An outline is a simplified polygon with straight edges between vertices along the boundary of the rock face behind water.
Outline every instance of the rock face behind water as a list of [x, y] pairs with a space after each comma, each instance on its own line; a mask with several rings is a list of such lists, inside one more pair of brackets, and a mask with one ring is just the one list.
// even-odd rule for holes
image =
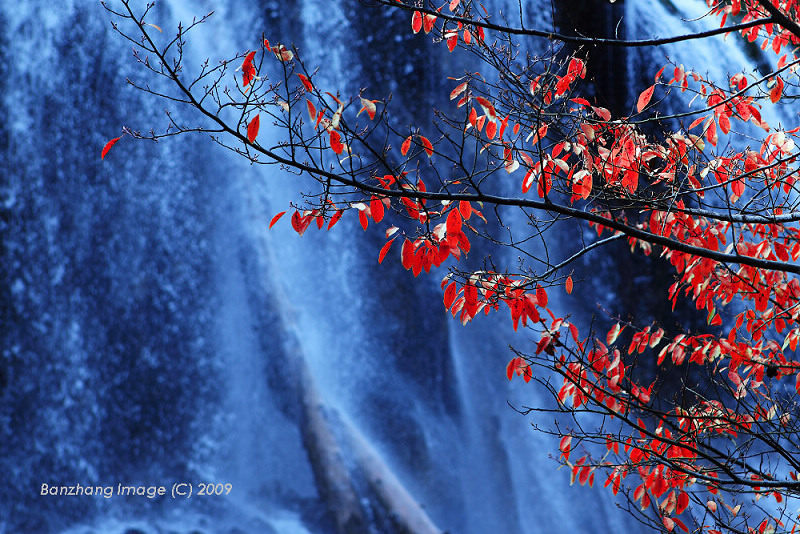
[[[437, 278], [414, 279], [395, 261], [375, 262], [383, 231], [363, 232], [355, 220], [343, 220], [329, 236], [310, 231], [299, 239], [283, 221], [268, 233], [265, 224], [309, 185], [272, 167], [249, 166], [203, 137], [184, 137], [150, 145], [124, 137], [101, 162], [99, 149], [125, 125], [142, 130], [165, 125], [164, 104], [126, 86], [125, 78], [140, 76], [127, 44], [109, 29], [108, 14], [92, 2], [32, 0], [0, 4], [0, 137], [0, 430], [0, 532], [150, 534], [334, 533], [349, 527], [340, 506], [349, 507], [364, 532], [597, 532], [596, 523], [624, 532], [610, 505], [572, 488], [546, 457], [556, 444], [530, 432], [526, 421], [507, 408], [507, 398], [531, 399], [532, 389], [510, 391], [503, 375], [510, 333], [504, 317], [489, 317], [464, 329], [443, 315]], [[449, 76], [461, 76], [469, 63], [409, 32], [408, 16], [376, 12], [372, 25], [352, 16], [365, 8], [357, 0], [229, 3], [170, 0], [159, 3], [150, 16], [171, 37], [178, 19], [218, 11], [185, 56], [195, 68], [207, 55], [226, 56], [252, 48], [264, 31], [272, 41], [296, 42], [310, 65], [322, 64], [319, 83], [332, 90], [355, 95], [364, 83], [375, 100], [394, 91], [396, 127], [419, 124], [424, 102], [448, 106]], [[188, 499], [40, 495], [41, 485], [171, 485], [178, 482], [232, 483], [230, 495]], [[582, 514], [574, 514], [574, 502], [593, 503]], [[325, 479], [346, 489], [327, 492]], [[264, 138], [277, 135], [262, 123]], [[176, 114], [191, 124], [196, 116]]]

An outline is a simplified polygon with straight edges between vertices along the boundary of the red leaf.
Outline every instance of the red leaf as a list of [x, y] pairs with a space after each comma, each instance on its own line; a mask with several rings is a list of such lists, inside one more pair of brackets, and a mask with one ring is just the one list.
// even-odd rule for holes
[[315, 105], [310, 101], [312, 100], [307, 100], [307, 103], [308, 113], [311, 121], [314, 121], [317, 115], [317, 111]]
[[342, 153], [344, 146], [341, 142], [341, 137], [339, 133], [332, 129], [329, 133], [330, 141], [330, 145], [332, 149], [337, 155]]
[[337, 210], [336, 212], [331, 218], [329, 222], [328, 227], [327, 229], [330, 230], [341, 218], [343, 214], [343, 210]]
[[304, 88], [309, 92], [313, 92], [313, 86], [309, 79], [304, 75], [302, 74], [298, 74], [298, 76], [303, 84]]
[[537, 190], [539, 197], [544, 198], [548, 194], [551, 189], [552, 185], [552, 181], [551, 174], [545, 172], [539, 175], [538, 186]]
[[584, 485], [588, 479], [591, 472], [591, 467], [589, 466], [584, 466], [583, 468], [582, 466], [579, 476], [579, 483], [580, 485]]
[[473, 306], [477, 305], [477, 288], [473, 283], [469, 282], [464, 286], [464, 291], [465, 303], [468, 305]]
[[650, 101], [654, 93], [655, 85], [653, 85], [643, 91], [639, 96], [637, 103], [637, 112], [641, 112], [647, 105]]
[[731, 189], [733, 193], [736, 197], [741, 197], [744, 192], [745, 188], [743, 179], [739, 178], [732, 181], [731, 184]]
[[426, 137], [422, 136], [420, 136], [420, 140], [427, 155], [430, 157], [433, 155], [433, 147], [431, 142]]
[[422, 28], [422, 14], [418, 11], [414, 11], [412, 18], [412, 29], [415, 34], [419, 33]]
[[514, 374], [523, 376], [524, 382], [529, 382], [532, 377], [532, 372], [529, 364], [521, 357], [515, 357], [508, 363], [506, 371], [507, 377], [510, 381], [513, 378]]
[[537, 286], [536, 291], [536, 299], [539, 306], [543, 308], [547, 306], [548, 300], [547, 294], [544, 288]]
[[467, 89], [468, 83], [469, 82], [463, 82], [457, 86], [451, 91], [449, 99], [452, 100], [459, 96], [462, 93]]
[[408, 136], [404, 141], [401, 146], [401, 153], [404, 157], [408, 152], [411, 144], [412, 136]]
[[612, 329], [608, 332], [606, 340], [608, 345], [612, 345], [616, 340], [623, 327], [620, 323], [616, 323]]
[[274, 216], [271, 220], [269, 224], [268, 229], [271, 229], [275, 224], [286, 212], [287, 211], [282, 211]]
[[598, 107], [592, 106], [592, 110], [602, 119], [605, 121], [609, 121], [611, 117], [610, 111], [607, 109], [602, 107]]
[[367, 230], [369, 222], [368, 218], [366, 214], [366, 209], [364, 210], [360, 210], [358, 211], [359, 215], [359, 220], [361, 225], [365, 232]]
[[682, 514], [685, 511], [689, 504], [689, 496], [685, 491], [681, 491], [678, 495], [676, 503], [675, 514], [678, 515]]
[[403, 267], [408, 270], [413, 266], [414, 252], [414, 245], [410, 240], [406, 238], [402, 246], [401, 251], [401, 258]]
[[101, 152], [101, 160], [103, 160], [106, 155], [109, 151], [121, 138], [121, 136], [116, 138], [115, 138], [108, 141], [103, 148]]
[[497, 115], [496, 110], [492, 103], [484, 97], [478, 96], [474, 98], [482, 108], [484, 112], [491, 120], [495, 119]]
[[360, 99], [362, 106], [357, 115], [358, 116], [361, 112], [366, 111], [370, 119], [373, 120], [376, 114], [377, 109], [375, 103], [376, 101], [369, 100], [362, 97]]
[[561, 451], [564, 458], [566, 461], [569, 457], [569, 455], [571, 448], [572, 435], [566, 435], [561, 438], [559, 446], [559, 450]]
[[772, 89], [771, 89], [769, 93], [771, 102], [776, 104], [780, 99], [782, 95], [784, 84], [780, 77], [776, 77], [776, 82]]
[[252, 63], [256, 53], [255, 51], [250, 51], [245, 58], [241, 67], [242, 72], [243, 84], [245, 86], [249, 85], [251, 81], [255, 78], [255, 69]]
[[451, 282], [445, 290], [444, 293], [443, 303], [445, 308], [448, 309], [451, 307], [454, 301], [457, 294], [457, 286], [456, 282]]
[[687, 129], [688, 130], [690, 130], [702, 123], [706, 118], [707, 117], [701, 116], [693, 121]]
[[376, 197], [372, 197], [370, 204], [370, 211], [373, 219], [377, 224], [383, 219], [384, 215], [384, 207], [383, 203], [380, 199]]
[[385, 243], [384, 245], [381, 249], [378, 258], [378, 264], [382, 263], [382, 262], [390, 248], [395, 238], [394, 238]]
[[250, 122], [247, 127], [247, 137], [249, 142], [252, 143], [254, 142], [258, 134], [260, 123], [260, 116], [258, 113]]
[[296, 210], [291, 219], [292, 227], [301, 237], [310, 224], [312, 220], [312, 216], [301, 216], [299, 212]]
[[731, 127], [729, 119], [727, 115], [721, 114], [718, 119], [718, 122], [720, 129], [724, 134], [729, 134]]
[[462, 220], [461, 215], [458, 210], [453, 209], [450, 212], [446, 221], [446, 229], [448, 235], [453, 235], [458, 234], [461, 230], [462, 224]]
[[713, 118], [709, 120], [707, 128], [705, 134], [706, 138], [711, 145], [716, 147], [718, 139], [716, 128], [716, 124]]
[[454, 32], [451, 36], [447, 38], [446, 43], [449, 50], [451, 52], [454, 50], [457, 45], [458, 39], [458, 34]]
[[257, 51], [250, 51], [246, 56], [244, 60], [241, 68], [244, 69], [245, 66], [251, 64], [255, 56], [256, 52]]
[[469, 201], [465, 201], [461, 200], [463, 201], [459, 201], [459, 211], [461, 215], [464, 220], [468, 220], [471, 216], [472, 212], [472, 207]]
[[489, 120], [486, 126], [486, 134], [488, 138], [489, 139], [493, 139], [495, 137], [497, 130], [497, 126], [495, 121], [493, 120]]
[[571, 295], [573, 288], [573, 281], [571, 277], [572, 276], [568, 276], [565, 283], [565, 288], [567, 293]]
[[437, 17], [433, 15], [425, 14], [423, 20], [423, 29], [424, 33], [428, 34], [432, 29], [436, 21]]

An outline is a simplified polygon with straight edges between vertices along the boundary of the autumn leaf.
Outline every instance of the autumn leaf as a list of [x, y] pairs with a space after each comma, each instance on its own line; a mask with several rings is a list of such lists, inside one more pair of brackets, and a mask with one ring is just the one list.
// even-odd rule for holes
[[449, 51], [452, 52], [456, 48], [458, 40], [458, 32], [450, 32], [446, 36], [446, 43]]
[[105, 159], [104, 158], [112, 147], [121, 139], [121, 136], [112, 139], [107, 142], [103, 148], [101, 152], [101, 160]]
[[253, 60], [255, 56], [256, 52], [251, 50], [246, 56], [240, 68], [242, 70], [243, 86], [247, 87], [254, 78], [255, 76], [255, 68], [253, 65]]
[[446, 228], [448, 235], [453, 235], [458, 233], [461, 231], [462, 223], [462, 219], [459, 211], [455, 209], [452, 209], [449, 214], [446, 221]]
[[730, 132], [731, 128], [730, 121], [727, 115], [721, 114], [718, 118], [718, 123], [721, 131], [726, 135]]
[[497, 130], [497, 125], [495, 121], [493, 120], [489, 120], [486, 126], [486, 132], [487, 138], [491, 140], [495, 137]]
[[294, 56], [293, 52], [289, 50], [283, 45], [280, 44], [273, 47], [272, 51], [280, 61], [287, 62], [292, 60]]
[[559, 449], [562, 453], [561, 457], [566, 460], [570, 459], [569, 458], [571, 448], [572, 436], [570, 435], [566, 435], [561, 438], [559, 445]]
[[377, 223], [383, 219], [384, 215], [384, 206], [382, 200], [376, 197], [372, 197], [370, 204], [370, 210], [373, 220]]
[[775, 85], [772, 88], [769, 93], [771, 102], [776, 104], [781, 98], [783, 91], [784, 84], [781, 78], [778, 76], [776, 79]]
[[450, 309], [454, 301], [457, 294], [457, 286], [456, 282], [451, 282], [447, 287], [444, 292], [443, 298], [443, 302], [445, 309]]
[[287, 211], [282, 211], [274, 216], [271, 220], [269, 224], [268, 229], [271, 229], [286, 212]]
[[522, 376], [525, 382], [529, 382], [532, 377], [532, 372], [529, 364], [521, 357], [516, 357], [511, 360], [507, 366], [506, 373], [508, 380], [512, 380], [514, 375]]
[[468, 220], [472, 214], [472, 207], [469, 201], [465, 201], [461, 200], [463, 201], [459, 201], [459, 212], [464, 220]]
[[393, 242], [396, 238], [393, 238], [386, 243], [384, 244], [379, 253], [378, 259], [378, 263], [381, 264], [383, 260], [391, 247]]
[[537, 304], [541, 307], [546, 307], [548, 303], [548, 297], [545, 289], [537, 285], [535, 293], [536, 293], [536, 298]]
[[436, 21], [437, 17], [429, 14], [425, 14], [423, 18], [423, 30], [425, 34], [430, 33]]
[[567, 294], [571, 294], [573, 289], [573, 281], [571, 276], [568, 276], [565, 282], [565, 289], [567, 293]]
[[745, 188], [744, 180], [741, 178], [737, 178], [731, 182], [731, 191], [735, 197], [739, 198], [743, 195]]
[[678, 494], [676, 507], [675, 512], [676, 515], [680, 515], [685, 511], [689, 504], [689, 495], [684, 491], [682, 491]]
[[716, 124], [713, 117], [708, 120], [706, 125], [705, 136], [707, 140], [711, 145], [716, 147], [718, 140]]
[[605, 121], [609, 121], [611, 119], [611, 115], [609, 110], [603, 107], [591, 106], [593, 111], [602, 119]]
[[467, 89], [468, 85], [468, 82], [462, 82], [462, 83], [456, 86], [451, 92], [449, 96], [449, 100], [454, 100], [456, 98]]
[[428, 157], [431, 157], [433, 154], [433, 147], [431, 142], [425, 137], [424, 136], [420, 136], [420, 141]]
[[344, 211], [340, 209], [338, 209], [331, 218], [328, 225], [327, 229], [330, 230], [336, 225], [343, 215]]
[[608, 345], [612, 345], [616, 340], [620, 333], [624, 327], [620, 323], [616, 323], [608, 333], [606, 340]]
[[373, 120], [376, 114], [376, 109], [377, 109], [375, 104], [379, 100], [369, 100], [362, 97], [360, 100], [362, 106], [357, 115], [358, 117], [362, 112], [366, 111], [368, 116], [369, 116], [370, 120]]
[[311, 100], [307, 100], [307, 108], [310, 119], [312, 122], [315, 121], [316, 115], [317, 115], [317, 111], [315, 106]]
[[312, 217], [309, 215], [300, 215], [299, 211], [295, 210], [294, 214], [292, 215], [291, 222], [293, 229], [297, 232], [299, 236], [302, 236], [312, 221]]
[[408, 136], [404, 141], [401, 146], [401, 153], [404, 157], [408, 152], [410, 148], [412, 137], [413, 136]]
[[703, 122], [706, 118], [705, 116], [701, 116], [696, 119], [691, 123], [687, 129], [687, 131], [692, 129], [694, 128]]
[[297, 74], [301, 81], [306, 91], [311, 92], [314, 90], [313, 86], [309, 78], [302, 74], [297, 73], [299, 74]]
[[247, 127], [247, 138], [250, 143], [253, 143], [258, 135], [260, 123], [260, 117], [258, 113], [250, 122]]
[[422, 28], [422, 14], [418, 11], [414, 11], [412, 17], [412, 27], [413, 33], [417, 34]]
[[495, 120], [497, 115], [496, 110], [492, 103], [487, 99], [478, 95], [475, 99], [482, 108], [486, 116], [491, 120]]
[[647, 105], [650, 101], [654, 93], [655, 85], [653, 85], [643, 91], [639, 96], [637, 103], [637, 112], [641, 112]]
[[341, 141], [341, 136], [336, 130], [331, 130], [329, 133], [330, 144], [331, 148], [337, 155], [342, 153], [344, 149], [344, 146]]

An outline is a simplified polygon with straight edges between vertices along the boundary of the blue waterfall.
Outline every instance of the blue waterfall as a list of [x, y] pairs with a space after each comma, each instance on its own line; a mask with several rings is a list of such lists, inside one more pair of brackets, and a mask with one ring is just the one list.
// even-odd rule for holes
[[[437, 276], [414, 278], [395, 261], [375, 263], [383, 231], [365, 232], [346, 217], [330, 235], [311, 230], [300, 239], [283, 220], [269, 232], [265, 224], [307, 185], [273, 167], [252, 167], [203, 138], [187, 136], [152, 144], [123, 139], [101, 163], [98, 149], [124, 125], [143, 130], [164, 125], [163, 103], [130, 88], [124, 79], [139, 76], [128, 45], [111, 30], [107, 13], [95, 2], [64, 0], [55, 10], [50, 1], [0, 2], [1, 163], [0, 202], [2, 344], [0, 348], [0, 533], [331, 533], [344, 528], [331, 503], [355, 509], [353, 532], [404, 532], [389, 510], [400, 506], [432, 533], [637, 532], [639, 526], [615, 507], [608, 491], [568, 486], [568, 474], [555, 470], [555, 440], [537, 433], [506, 404], [535, 404], [544, 393], [504, 377], [509, 342], [525, 347], [527, 335], [512, 333], [505, 314], [481, 318], [465, 328], [444, 314]], [[263, 32], [274, 42], [296, 42], [308, 65], [319, 65], [325, 82], [347, 94], [367, 85], [371, 99], [393, 92], [397, 120], [410, 124], [432, 104], [445, 105], [446, 77], [459, 75], [469, 64], [410, 32], [408, 16], [396, 13], [365, 20], [357, 0], [330, 3], [319, 0], [228, 2], [165, 0], [152, 14], [169, 37], [178, 21], [217, 10], [190, 41], [189, 65], [249, 49]], [[167, 486], [180, 482], [232, 484], [231, 494], [177, 499], [140, 496], [42, 496], [41, 486]], [[654, 30], [630, 2], [625, 11], [628, 32], [678, 33], [686, 3], [652, 2], [666, 12]], [[628, 59], [657, 65], [662, 59], [637, 57]], [[321, 481], [320, 466], [326, 466], [329, 479]]]

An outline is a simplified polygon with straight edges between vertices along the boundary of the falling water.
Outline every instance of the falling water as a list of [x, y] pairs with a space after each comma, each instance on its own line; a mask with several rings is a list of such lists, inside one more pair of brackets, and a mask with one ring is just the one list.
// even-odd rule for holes
[[[73, 0], [56, 11], [45, 1], [0, 2], [3, 105], [8, 120], [0, 126], [3, 162], [10, 171], [1, 191], [3, 338], [0, 371], [0, 464], [8, 482], [0, 489], [0, 533], [24, 532], [334, 532], [337, 517], [326, 510], [331, 498], [354, 496], [366, 532], [390, 532], [392, 506], [429, 526], [456, 533], [637, 531], [630, 519], [615, 510], [607, 491], [568, 487], [568, 475], [555, 471], [552, 439], [537, 433], [506, 404], [535, 404], [539, 391], [503, 377], [509, 342], [525, 346], [527, 334], [513, 334], [504, 317], [481, 318], [464, 329], [442, 312], [437, 277], [415, 279], [395, 261], [374, 262], [382, 242], [379, 230], [366, 233], [346, 218], [329, 235], [310, 231], [300, 238], [282, 222], [268, 233], [265, 223], [309, 185], [273, 167], [252, 167], [202, 138], [185, 138], [149, 145], [123, 139], [101, 164], [97, 150], [124, 125], [145, 129], [163, 124], [162, 103], [125, 86], [135, 67], [123, 41], [110, 31], [107, 15], [98, 5]], [[419, 102], [439, 99], [445, 78], [463, 69], [439, 47], [409, 35], [407, 17], [396, 13], [370, 25], [356, 18], [356, 2], [252, 2], [247, 5], [169, 0], [153, 12], [167, 39], [175, 23], [217, 8], [217, 13], [191, 40], [187, 67], [246, 50], [263, 30], [273, 41], [295, 41], [309, 64], [323, 67], [319, 78], [342, 93], [356, 93], [363, 82], [374, 99], [392, 90], [400, 118], [412, 123]], [[40, 484], [167, 485], [177, 481], [232, 483], [231, 495], [186, 500], [40, 496]], [[343, 475], [348, 489], [332, 496], [319, 481], [322, 466]], [[680, 32], [680, 15], [665, 8], [658, 33]], [[320, 444], [333, 446], [328, 457]]]

